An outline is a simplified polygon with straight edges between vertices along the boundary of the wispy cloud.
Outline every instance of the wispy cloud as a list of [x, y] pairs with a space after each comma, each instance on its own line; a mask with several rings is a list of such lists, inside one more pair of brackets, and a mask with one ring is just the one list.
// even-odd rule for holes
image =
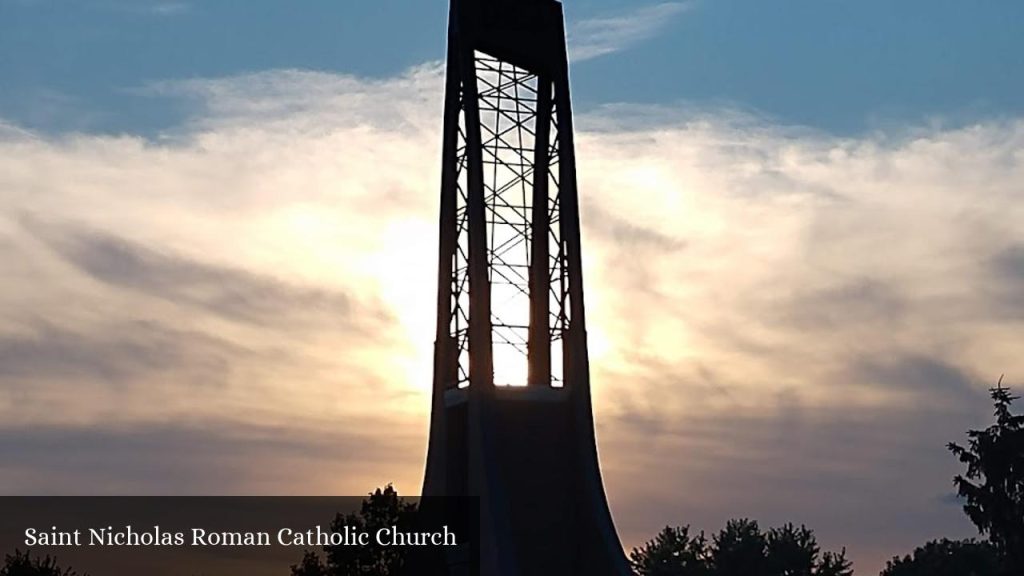
[[150, 7], [153, 13], [163, 16], [169, 16], [184, 13], [190, 11], [190, 5], [183, 2], [157, 2]]
[[678, 15], [694, 8], [696, 2], [667, 2], [643, 7], [626, 13], [601, 16], [581, 21], [572, 26], [569, 33], [569, 47], [572, 60], [582, 61], [621, 51], [658, 34]]
[[[189, 2], [176, 0], [86, 0], [85, 5], [93, 9], [113, 11], [123, 13], [163, 16], [171, 16], [184, 14], [192, 11], [192, 6]], [[24, 4], [30, 4], [39, 3], [39, 0], [19, 0]]]

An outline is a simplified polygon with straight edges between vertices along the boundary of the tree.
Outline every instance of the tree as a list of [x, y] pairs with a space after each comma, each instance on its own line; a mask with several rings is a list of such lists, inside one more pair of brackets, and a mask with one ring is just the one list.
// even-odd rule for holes
[[716, 576], [753, 576], [765, 574], [767, 566], [766, 560], [767, 542], [756, 521], [745, 519], [729, 520], [725, 527], [715, 536], [711, 554], [711, 562]]
[[5, 555], [4, 565], [0, 570], [0, 576], [78, 576], [78, 573], [70, 568], [59, 568], [55, 557], [46, 556], [42, 558], [37, 557], [33, 558], [28, 551], [24, 553], [16, 549], [13, 555], [9, 554]]
[[673, 527], [666, 526], [656, 537], [640, 548], [634, 548], [630, 555], [630, 560], [634, 570], [640, 576], [710, 576], [709, 555], [708, 544], [702, 532], [695, 537], [690, 535], [689, 526]]
[[327, 576], [327, 568], [323, 563], [319, 555], [312, 551], [306, 550], [301, 561], [297, 564], [291, 566], [291, 576]]
[[812, 531], [802, 525], [797, 529], [791, 522], [781, 527], [770, 529], [766, 535], [766, 573], [772, 576], [814, 576], [817, 567], [820, 550]]
[[812, 530], [804, 526], [797, 527], [791, 523], [762, 532], [756, 522], [746, 519], [730, 520], [709, 544], [703, 532], [696, 536], [691, 535], [689, 526], [675, 528], [666, 527], [655, 538], [639, 548], [634, 548], [630, 556], [632, 566], [638, 576], [853, 576], [852, 565], [846, 557], [845, 548], [838, 553], [827, 551], [822, 553]]
[[[306, 551], [300, 563], [291, 567], [291, 576], [395, 576], [401, 572], [405, 556], [405, 549], [397, 546], [386, 547], [370, 545], [366, 546], [324, 546], [324, 560], [314, 552]], [[407, 502], [399, 496], [391, 484], [382, 489], [378, 488], [363, 500], [359, 513], [343, 515], [339, 513], [331, 523], [332, 532], [341, 532], [348, 526], [359, 532], [375, 533], [381, 529], [396, 526], [401, 530], [409, 528], [414, 519], [417, 504]]]
[[916, 549], [913, 553], [902, 558], [896, 557], [889, 561], [880, 576], [996, 576], [1000, 574], [998, 556], [990, 543], [971, 540], [955, 541], [943, 539], [930, 542]]
[[1018, 398], [1013, 396], [1008, 388], [1003, 388], [1001, 379], [990, 391], [995, 408], [996, 422], [985, 430], [968, 430], [968, 443], [966, 447], [951, 442], [947, 447], [967, 468], [965, 473], [955, 477], [954, 483], [960, 496], [965, 499], [964, 510], [981, 534], [986, 535], [994, 550], [1002, 559], [1009, 574], [1024, 574], [1024, 416], [1011, 413], [1012, 403]]
[[815, 572], [816, 576], [853, 576], [852, 562], [846, 558], [846, 551], [845, 546], [838, 554], [830, 551], [824, 552]]

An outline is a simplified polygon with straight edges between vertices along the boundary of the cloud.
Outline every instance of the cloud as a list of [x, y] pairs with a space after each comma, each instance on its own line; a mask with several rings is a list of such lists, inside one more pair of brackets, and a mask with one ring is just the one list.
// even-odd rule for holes
[[128, 2], [121, 0], [92, 0], [92, 6], [96, 8], [116, 11], [125, 13], [151, 15], [159, 17], [167, 17], [185, 14], [192, 10], [192, 5], [186, 2], [159, 0], [135, 0]]
[[992, 271], [999, 280], [990, 286], [993, 300], [993, 307], [999, 313], [1013, 315], [1018, 317], [1024, 313], [1024, 245], [1015, 245], [1008, 247], [993, 257], [992, 264]]
[[0, 454], [5, 454], [5, 493], [28, 495], [209, 495], [213, 494], [256, 495], [364, 494], [367, 488], [398, 478], [411, 483], [404, 468], [409, 459], [415, 459], [421, 447], [415, 429], [400, 426], [387, 435], [376, 435], [356, 427], [335, 431], [321, 431], [315, 435], [299, 435], [288, 429], [269, 430], [257, 427], [165, 423], [127, 426], [46, 426], [0, 427]]
[[666, 2], [658, 4], [645, 6], [627, 13], [601, 16], [581, 21], [571, 27], [569, 33], [569, 42], [572, 61], [579, 62], [625, 50], [658, 34], [678, 15], [694, 8], [695, 2]]
[[228, 359], [238, 355], [238, 351], [229, 344], [210, 339], [198, 333], [175, 332], [158, 325], [137, 322], [119, 326], [103, 334], [83, 334], [40, 323], [30, 335], [20, 336], [11, 335], [0, 338], [0, 376], [9, 384], [18, 381], [25, 382], [27, 388], [49, 381], [71, 381], [82, 382], [97, 380], [112, 384], [130, 384], [139, 379], [152, 379], [155, 373], [166, 372], [187, 373], [189, 377], [182, 380], [194, 383], [202, 382], [223, 383], [224, 375], [230, 368]]
[[[863, 570], [932, 536], [971, 534], [957, 507], [937, 505], [958, 467], [943, 447], [989, 418], [983, 390], [1005, 371], [1010, 382], [1021, 379], [1020, 246], [1024, 246], [1019, 182], [1024, 181], [1024, 119], [1005, 119], [952, 130], [920, 126], [850, 138], [789, 126], [738, 111], [621, 105], [581, 115], [577, 134], [591, 353], [599, 439], [612, 507], [627, 544], [636, 544], [670, 521], [710, 529], [731, 515], [755, 515], [766, 522], [807, 521], [830, 547], [847, 546]], [[110, 476], [129, 470], [118, 490], [161, 490], [145, 451], [209, 438], [209, 453], [192, 466], [183, 451], [175, 477], [187, 490], [296, 492], [313, 485], [276, 473], [289, 465], [288, 448], [259, 450], [259, 439], [281, 437], [302, 453], [302, 470], [354, 461], [364, 482], [377, 466], [406, 493], [418, 490], [429, 405], [442, 70], [429, 64], [393, 78], [375, 80], [296, 70], [153, 84], [144, 90], [191, 100], [194, 116], [162, 140], [81, 133], [42, 137], [9, 124], [0, 129], [0, 254], [6, 270], [0, 289], [0, 416], [10, 439], [0, 449], [19, 474], [0, 487], [14, 492], [58, 468], [14, 447], [54, 445], [54, 439], [81, 433], [83, 454], [102, 444], [123, 447], [106, 461]], [[79, 488], [63, 481], [82, 469], [82, 483], [103, 484], [104, 471], [73, 459], [43, 486], [54, 493]], [[234, 450], [261, 463], [245, 470], [245, 484], [230, 484], [235, 464], [204, 474], [216, 454]], [[369, 436], [401, 439], [394, 460], [378, 461], [378, 444], [359, 445]], [[129, 447], [130, 434], [148, 439], [144, 447]]]
[[152, 5], [152, 11], [156, 14], [163, 16], [170, 16], [185, 13], [191, 10], [191, 6], [189, 4], [182, 2], [159, 2]]
[[[192, 10], [191, 4], [186, 2], [159, 0], [134, 0], [130, 1], [120, 0], [88, 0], [84, 5], [91, 9], [110, 10], [135, 14], [146, 14], [160, 16], [171, 16], [184, 14]], [[46, 3], [42, 0], [16, 0], [16, 3], [25, 6], [42, 5]]]
[[1007, 248], [1002, 252], [996, 256], [995, 263], [998, 273], [1005, 275], [1006, 278], [1019, 285], [1024, 284], [1024, 245], [1015, 245]]
[[983, 391], [971, 377], [956, 367], [936, 358], [908, 356], [893, 358], [866, 358], [851, 366], [854, 373], [849, 380], [863, 386], [877, 387], [890, 391], [903, 392], [914, 402], [925, 404], [934, 402], [958, 404], [972, 404], [981, 405], [986, 401]]
[[[324, 322], [342, 326], [351, 317], [354, 304], [345, 294], [290, 285], [271, 276], [254, 274], [241, 269], [207, 265], [201, 262], [163, 253], [102, 232], [82, 230], [51, 230], [32, 232], [57, 252], [65, 261], [93, 279], [113, 287], [127, 289], [156, 298], [199, 307], [229, 319], [253, 323], [260, 326], [283, 326], [291, 321]], [[381, 322], [391, 321], [384, 315], [364, 310], [364, 315]], [[348, 323], [349, 330], [360, 329]]]

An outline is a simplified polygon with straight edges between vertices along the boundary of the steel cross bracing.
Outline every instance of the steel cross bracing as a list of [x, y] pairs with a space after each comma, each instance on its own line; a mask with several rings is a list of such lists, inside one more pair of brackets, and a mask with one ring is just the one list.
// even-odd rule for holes
[[[549, 298], [549, 321], [543, 332], [545, 340], [536, 345], [550, 350], [550, 386], [562, 386], [562, 339], [569, 320], [567, 263], [559, 229], [558, 118], [550, 82], [541, 82], [537, 75], [480, 52], [475, 53], [475, 77], [482, 149], [488, 271], [491, 294], [491, 329], [494, 364], [493, 382], [497, 385], [523, 385], [527, 384], [531, 303], [530, 273], [533, 254], [535, 189], [538, 171], [547, 172], [547, 221], [543, 227], [549, 236], [547, 260], [547, 294], [536, 296]], [[461, 388], [469, 386], [469, 236], [465, 99], [466, 91], [462, 89], [456, 169], [457, 175], [457, 244], [453, 269], [450, 331], [458, 351], [457, 381], [450, 384]], [[539, 132], [547, 135], [547, 154], [538, 155], [537, 137]], [[538, 130], [538, 118], [549, 118], [547, 130]], [[540, 108], [542, 100], [550, 108], [542, 114]], [[546, 98], [539, 98], [541, 89], [549, 91]]]

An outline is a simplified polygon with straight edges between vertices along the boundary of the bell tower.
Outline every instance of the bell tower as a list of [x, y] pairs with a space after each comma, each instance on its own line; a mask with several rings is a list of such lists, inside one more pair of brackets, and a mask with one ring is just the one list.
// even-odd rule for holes
[[561, 4], [554, 0], [450, 0], [441, 191], [439, 276], [430, 439], [423, 494], [427, 496], [472, 496], [480, 498], [480, 573], [490, 576], [630, 575], [604, 494], [594, 434], [583, 291], [579, 213], [565, 31]]

